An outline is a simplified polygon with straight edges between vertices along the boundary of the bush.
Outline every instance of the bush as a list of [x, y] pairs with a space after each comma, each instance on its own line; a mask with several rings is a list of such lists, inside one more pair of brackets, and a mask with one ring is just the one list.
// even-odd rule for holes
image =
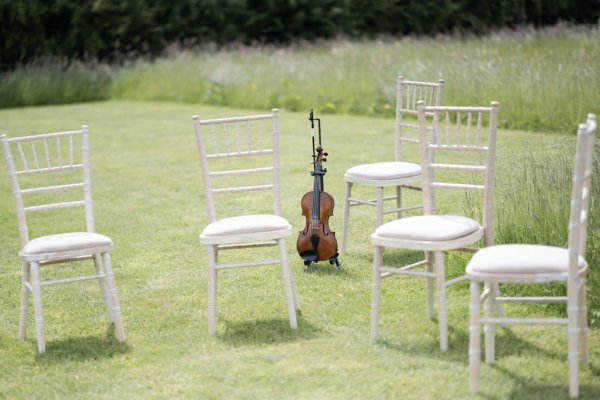
[[342, 35], [352, 37], [387, 35], [397, 36], [410, 34], [431, 35], [442, 33], [471, 33], [478, 34], [505, 27], [514, 28], [531, 24], [538, 27], [555, 24], [561, 20], [576, 23], [597, 23], [600, 12], [600, 0], [492, 0], [488, 1], [466, 0], [440, 3], [436, 0], [425, 0], [418, 2], [403, 0], [382, 0], [374, 2], [365, 0], [128, 0], [38, 0], [20, 1], [0, 0], [0, 70], [7, 70], [40, 58], [57, 57], [79, 60], [121, 61], [140, 56], [155, 57], [171, 44], [232, 43], [287, 43], [293, 41], [335, 37]]

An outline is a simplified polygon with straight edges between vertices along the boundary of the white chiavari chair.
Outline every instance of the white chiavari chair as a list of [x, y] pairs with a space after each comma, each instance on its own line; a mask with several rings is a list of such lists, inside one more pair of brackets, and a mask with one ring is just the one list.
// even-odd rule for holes
[[[428, 106], [437, 106], [441, 105], [444, 83], [440, 78], [439, 83], [410, 81], [401, 76], [397, 78], [396, 103], [395, 142], [394, 161], [373, 163], [357, 165], [347, 170], [344, 177], [345, 181], [344, 212], [343, 218], [341, 251], [343, 255], [346, 250], [350, 212], [351, 207], [362, 205], [368, 205], [376, 207], [376, 226], [383, 224], [384, 214], [396, 213], [398, 218], [402, 217], [402, 212], [422, 208], [422, 204], [403, 205], [402, 198], [402, 189], [421, 190], [416, 184], [421, 183], [421, 165], [417, 163], [401, 161], [406, 157], [407, 151], [404, 147], [405, 143], [417, 155], [419, 142], [417, 119], [417, 101], [422, 100]], [[376, 188], [376, 199], [362, 199], [358, 197], [352, 197], [352, 189], [354, 184], [363, 185]], [[384, 202], [396, 199], [396, 208], [384, 209]], [[391, 196], [384, 196], [384, 190], [387, 186], [395, 188], [395, 193]]]
[[[19, 338], [25, 338], [30, 294], [33, 298], [38, 350], [42, 354], [46, 351], [45, 343], [41, 288], [46, 286], [95, 279], [99, 281], [109, 319], [115, 326], [117, 339], [124, 343], [125, 337], [120, 308], [110, 256], [114, 244], [109, 237], [96, 233], [91, 191], [88, 128], [84, 125], [80, 130], [9, 138], [3, 134], [1, 139], [15, 202], [21, 249], [19, 255], [22, 265], [22, 279]], [[54, 215], [61, 213], [58, 209], [84, 207], [86, 230], [79, 232], [61, 232], [30, 238], [30, 228], [27, 215], [52, 211]], [[41, 268], [50, 264], [89, 260], [93, 260], [96, 272], [92, 274], [49, 280], [41, 280]], [[45, 196], [50, 199], [39, 205]]]
[[[193, 122], [200, 159], [205, 201], [209, 223], [200, 235], [200, 242], [208, 248], [208, 331], [210, 335], [216, 334], [216, 316], [217, 274], [219, 270], [274, 264], [281, 264], [290, 327], [297, 328], [296, 312], [299, 308], [299, 302], [294, 283], [285, 241], [292, 233], [292, 226], [283, 218], [280, 194], [279, 125], [279, 110], [273, 109], [271, 114], [203, 120], [194, 115]], [[219, 251], [237, 250], [278, 245], [279, 258], [235, 263], [223, 263], [218, 260]], [[265, 204], [264, 200], [254, 204], [249, 193], [265, 191], [272, 193], [272, 209], [264, 214], [253, 214], [251, 210]], [[235, 215], [225, 218], [217, 218], [215, 205], [219, 204], [221, 212], [227, 207], [225, 203], [234, 205], [225, 213]]]
[[[378, 327], [381, 279], [397, 274], [425, 277], [428, 318], [433, 318], [433, 281], [436, 283], [440, 345], [442, 351], [448, 351], [448, 336], [446, 302], [446, 287], [467, 278], [463, 276], [446, 280], [444, 261], [444, 252], [455, 250], [475, 251], [466, 247], [474, 244], [483, 238], [485, 245], [492, 245], [492, 194], [499, 104], [493, 101], [489, 107], [459, 107], [427, 106], [421, 101], [418, 105], [418, 113], [421, 147], [423, 206], [424, 214], [399, 219], [380, 225], [371, 236], [371, 241], [374, 246], [371, 327], [371, 340], [375, 342], [378, 335]], [[465, 204], [462, 197], [467, 192], [479, 192], [482, 202], [481, 221], [459, 214], [443, 214], [438, 212], [436, 202], [444, 192], [455, 192], [444, 204], [445, 208]], [[426, 252], [426, 259], [406, 266], [384, 266], [383, 261], [383, 248], [396, 248]], [[433, 122], [428, 122], [427, 113], [434, 113]]]
[[[568, 248], [531, 244], [507, 244], [487, 247], [478, 251], [468, 263], [466, 273], [471, 282], [469, 363], [470, 367], [470, 390], [475, 393], [478, 389], [480, 361], [480, 326], [484, 324], [485, 348], [485, 361], [493, 364], [495, 356], [495, 324], [555, 324], [567, 326], [569, 385], [570, 397], [577, 397], [579, 389], [578, 378], [579, 355], [584, 366], [589, 363], [588, 335], [586, 298], [586, 274], [588, 266], [585, 257], [591, 174], [593, 169], [593, 156], [596, 125], [596, 116], [589, 113], [586, 123], [580, 124], [578, 129], [571, 201]], [[534, 303], [567, 303], [567, 318], [541, 318], [529, 317], [523, 318], [495, 316], [493, 312], [496, 303], [509, 302]], [[503, 283], [513, 283], [524, 284], [557, 282], [566, 282], [567, 297], [506, 297], [489, 289]], [[480, 316], [482, 303], [484, 306], [484, 318]], [[482, 293], [481, 283], [485, 285]], [[580, 344], [581, 354], [578, 349]]]

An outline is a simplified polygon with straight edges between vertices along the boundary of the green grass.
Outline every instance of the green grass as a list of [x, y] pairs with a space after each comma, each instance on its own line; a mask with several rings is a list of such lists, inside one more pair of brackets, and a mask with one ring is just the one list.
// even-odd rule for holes
[[266, 109], [277, 106], [292, 111], [304, 110], [313, 107], [322, 112], [393, 117], [395, 105], [395, 79], [399, 74], [414, 80], [436, 81], [441, 78], [447, 80], [443, 103], [457, 105], [486, 105], [494, 99], [502, 104], [502, 127], [540, 132], [565, 132], [584, 119], [587, 112], [600, 112], [600, 73], [596, 67], [600, 59], [600, 31], [596, 29], [574, 29], [560, 27], [546, 30], [495, 34], [487, 37], [462, 39], [454, 37], [408, 38], [398, 40], [334, 41], [313, 45], [301, 45], [285, 48], [236, 48], [229, 50], [205, 50], [175, 53], [151, 63], [143, 61], [115, 72], [111, 98], [186, 102]]
[[[48, 354], [36, 355], [34, 317], [30, 316], [27, 341], [16, 340], [20, 286], [16, 218], [5, 168], [0, 168], [0, 249], [0, 398], [206, 398], [330, 398], [468, 398], [468, 292], [464, 283], [449, 289], [450, 352], [440, 353], [436, 323], [425, 317], [424, 282], [410, 277], [383, 281], [380, 340], [375, 346], [369, 343], [369, 322], [372, 249], [368, 239], [374, 227], [373, 209], [357, 208], [352, 211], [348, 254], [342, 257], [343, 266], [339, 271], [324, 263], [304, 273], [292, 237], [287, 243], [302, 308], [297, 332], [289, 328], [278, 266], [222, 272], [219, 276], [219, 306], [218, 337], [207, 336], [206, 252], [197, 239], [206, 222], [198, 160], [190, 116], [212, 117], [240, 115], [256, 111], [169, 103], [111, 101], [76, 105], [0, 110], [0, 132], [10, 136], [73, 129], [86, 122], [91, 132], [93, 190], [98, 231], [111, 236], [115, 243], [113, 258], [128, 343], [119, 346], [108, 323], [97, 283], [89, 282], [47, 288], [43, 293]], [[517, 326], [498, 330], [496, 365], [482, 367], [480, 398], [507, 399], [568, 398], [565, 328]], [[341, 231], [343, 173], [349, 166], [375, 159], [392, 158], [392, 120], [351, 116], [322, 115], [325, 148], [329, 151], [325, 189], [339, 201], [329, 225], [335, 230]], [[310, 147], [307, 114], [282, 111], [281, 117], [284, 216], [299, 230], [305, 225], [299, 206], [300, 197], [313, 186], [309, 173]], [[502, 129], [498, 149], [498, 193], [507, 191], [515, 168], [514, 159], [523, 153], [541, 155], [565, 138]], [[591, 368], [581, 370], [581, 399], [600, 397], [600, 329], [591, 328]], [[460, 274], [464, 260], [450, 256], [451, 274]], [[80, 265], [48, 270], [46, 277], [56, 276]], [[410, 257], [390, 249], [385, 256], [388, 260]], [[534, 309], [514, 305], [513, 310], [529, 313]], [[560, 314], [560, 310], [550, 309], [541, 312]], [[560, 221], [556, 229], [567, 229]]]
[[301, 111], [312, 107], [324, 113], [393, 117], [395, 105], [395, 79], [400, 74], [411, 80], [436, 81], [443, 77], [446, 81], [444, 103], [451, 105], [486, 105], [493, 100], [500, 101], [502, 108], [501, 124], [504, 128], [558, 133], [569, 132], [590, 112], [600, 113], [600, 30], [596, 28], [558, 27], [537, 31], [529, 30], [468, 38], [449, 36], [355, 41], [339, 40], [285, 47], [236, 46], [220, 49], [209, 47], [190, 50], [176, 50], [154, 61], [140, 60], [124, 66], [77, 65], [69, 67], [60, 62], [31, 66], [0, 75], [0, 108], [45, 104], [110, 99], [177, 102], [258, 109], [281, 108], [290, 111]]

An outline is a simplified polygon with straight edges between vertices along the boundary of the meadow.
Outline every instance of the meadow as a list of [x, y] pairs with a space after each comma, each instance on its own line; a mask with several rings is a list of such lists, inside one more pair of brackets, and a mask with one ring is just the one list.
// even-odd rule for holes
[[[368, 238], [374, 227], [374, 209], [362, 207], [352, 209], [348, 251], [339, 270], [324, 262], [305, 272], [291, 237], [287, 244], [302, 310], [297, 331], [289, 328], [278, 266], [224, 272], [219, 275], [219, 313], [217, 338], [207, 336], [206, 251], [197, 238], [207, 221], [191, 116], [206, 118], [263, 113], [274, 107], [281, 108], [282, 196], [284, 217], [298, 230], [304, 227], [299, 201], [311, 187], [308, 110], [313, 107], [323, 120], [324, 144], [328, 153], [326, 189], [339, 202], [329, 223], [333, 230], [341, 231], [344, 170], [356, 164], [393, 158], [393, 121], [396, 76], [429, 81], [445, 78], [444, 104], [487, 105], [494, 99], [500, 102], [500, 125], [494, 209], [496, 243], [525, 242], [566, 246], [575, 129], [589, 111], [600, 115], [600, 29], [560, 27], [544, 30], [476, 37], [356, 41], [341, 40], [287, 47], [247, 47], [176, 49], [156, 60], [137, 60], [121, 66], [45, 60], [0, 75], [0, 133], [10, 136], [75, 129], [86, 123], [90, 128], [92, 180], [97, 230], [115, 241], [113, 260], [127, 338], [126, 344], [119, 345], [106, 318], [97, 283], [93, 282], [50, 287], [43, 291], [47, 354], [37, 356], [33, 317], [30, 313], [27, 341], [17, 340], [20, 287], [19, 243], [14, 204], [4, 166], [0, 170], [0, 334], [0, 398], [242, 398], [340, 398], [468, 398], [468, 283], [456, 284], [448, 290], [449, 353], [439, 352], [437, 321], [426, 319], [424, 281], [403, 276], [383, 283], [379, 342], [369, 344], [372, 247]], [[480, 399], [568, 398], [565, 328], [517, 326], [497, 329], [497, 363], [482, 366]], [[600, 213], [595, 199], [600, 198], [600, 147], [597, 143], [587, 253], [591, 364], [580, 373], [581, 398], [600, 398]], [[564, 306], [512, 305], [507, 309], [526, 314], [565, 315]], [[509, 287], [504, 289], [522, 295], [564, 291], [564, 285]], [[447, 257], [448, 276], [462, 275], [467, 258], [451, 252]], [[63, 220], [43, 220], [34, 227], [41, 233], [60, 223], [83, 229], [69, 213]], [[446, 201], [442, 206], [470, 214], [477, 211], [468, 203]], [[48, 269], [46, 278], [59, 277], [86, 264]], [[386, 258], [412, 257], [405, 252], [386, 251]], [[250, 259], [257, 250], [239, 255]], [[416, 152], [406, 158], [417, 162]]]
[[[249, 114], [252, 110], [161, 102], [110, 101], [97, 103], [0, 110], [0, 132], [10, 136], [75, 128], [86, 122], [90, 127], [92, 174], [97, 230], [114, 238], [113, 260], [127, 337], [126, 345], [118, 345], [105, 315], [98, 285], [93, 282], [50, 287], [43, 292], [46, 327], [47, 354], [40, 356], [36, 353], [33, 317], [29, 320], [27, 341], [17, 340], [19, 289], [18, 236], [12, 198], [5, 170], [0, 168], [0, 237], [5, 245], [0, 248], [0, 397], [7, 398], [298, 398], [468, 398], [468, 284], [454, 285], [448, 292], [450, 352], [440, 353], [436, 322], [426, 319], [423, 280], [404, 277], [383, 282], [380, 339], [374, 346], [369, 343], [369, 318], [372, 248], [368, 239], [374, 227], [373, 209], [360, 207], [352, 210], [349, 247], [339, 270], [324, 262], [306, 272], [294, 248], [294, 237], [287, 242], [302, 310], [296, 332], [289, 328], [278, 266], [220, 273], [218, 336], [207, 336], [206, 252], [197, 239], [206, 221], [197, 153], [190, 116], [213, 117]], [[539, 207], [541, 200], [547, 205], [568, 203], [574, 126], [562, 136], [501, 129], [499, 137], [496, 200], [496, 241], [508, 239], [501, 226], [518, 226], [514, 234], [562, 245], [567, 227], [563, 207]], [[501, 399], [568, 398], [565, 328], [518, 326], [498, 329], [496, 365], [483, 365], [480, 398]], [[329, 225], [340, 231], [344, 171], [353, 164], [392, 157], [393, 120], [345, 115], [322, 115], [325, 145], [329, 153], [326, 189], [339, 201]], [[298, 231], [304, 224], [298, 200], [311, 187], [309, 130], [306, 112], [281, 111], [283, 196], [283, 214]], [[591, 327], [591, 366], [581, 371], [581, 398], [600, 397], [600, 329]], [[515, 306], [508, 310], [562, 316], [562, 309]], [[465, 259], [449, 254], [449, 275], [461, 275]], [[597, 291], [597, 246], [593, 252], [590, 301]], [[55, 277], [80, 266], [49, 269], [45, 277]], [[589, 237], [597, 245], [598, 231], [596, 218]], [[597, 320], [598, 305], [590, 305], [591, 321]], [[521, 173], [514, 165], [523, 165], [535, 174]], [[389, 257], [404, 256], [390, 250]]]
[[0, 75], [0, 108], [109, 99], [176, 102], [257, 109], [277, 107], [291, 111], [301, 111], [312, 107], [324, 113], [393, 117], [395, 100], [394, 82], [397, 75], [403, 75], [408, 79], [435, 81], [443, 78], [448, 83], [443, 102], [457, 105], [486, 104], [497, 99], [503, 106], [502, 124], [503, 128], [559, 133], [570, 131], [589, 112], [600, 113], [600, 30], [596, 27], [577, 27], [560, 26], [541, 30], [525, 30], [518, 32], [502, 32], [483, 37], [457, 36], [438, 36], [434, 38], [415, 38], [367, 40], [360, 41], [343, 39], [313, 43], [298, 43], [289, 47], [231, 45], [227, 47], [173, 48], [162, 57], [153, 60], [139, 59], [120, 65], [104, 65], [93, 62], [68, 64], [63, 60], [43, 60]]

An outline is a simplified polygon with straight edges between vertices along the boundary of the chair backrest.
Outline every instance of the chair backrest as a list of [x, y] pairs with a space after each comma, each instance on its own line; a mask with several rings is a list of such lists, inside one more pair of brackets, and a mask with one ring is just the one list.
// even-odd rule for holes
[[[418, 106], [421, 147], [421, 158], [423, 178], [423, 198], [424, 214], [434, 214], [436, 207], [435, 201], [437, 189], [454, 189], [483, 192], [482, 225], [484, 229], [484, 240], [487, 246], [493, 243], [492, 206], [492, 193], [494, 178], [496, 142], [499, 106], [498, 102], [492, 102], [490, 107], [460, 107], [428, 106], [420, 100]], [[434, 117], [428, 122], [427, 113], [433, 113]], [[445, 162], [433, 161], [439, 159], [442, 154]], [[443, 169], [451, 173], [442, 174]]]
[[585, 257], [586, 244], [587, 238], [587, 224], [588, 218], [591, 178], [593, 171], [593, 160], [594, 144], [596, 128], [596, 116], [593, 114], [589, 114], [585, 123], [580, 124], [578, 128], [575, 160], [573, 176], [569, 230], [569, 252], [570, 256], [569, 269], [569, 278], [574, 280], [578, 273], [579, 257]]
[[[444, 84], [444, 80], [440, 79], [438, 83], [413, 81], [405, 80], [401, 75], [397, 79], [396, 120], [395, 155], [395, 161], [402, 161], [403, 155], [403, 143], [413, 143], [415, 152], [418, 152], [418, 146], [420, 142], [419, 133], [419, 127], [416, 120], [418, 113], [417, 107], [418, 101], [422, 100], [426, 106], [440, 106], [442, 103], [442, 99]], [[406, 120], [402, 117], [408, 115], [414, 117]], [[427, 115], [432, 116], [429, 112]]]
[[[279, 109], [273, 109], [271, 114], [226, 118], [202, 120], [197, 116], [192, 117], [200, 159], [201, 169], [204, 186], [205, 200], [209, 224], [217, 220], [214, 195], [235, 193], [238, 197], [240, 192], [271, 191], [273, 199], [273, 209], [275, 214], [281, 216], [279, 149]], [[229, 186], [216, 186], [220, 184]], [[213, 150], [208, 150], [211, 145]]]
[[[21, 247], [29, 242], [29, 229], [27, 221], [27, 213], [69, 207], [84, 207], [87, 231], [95, 233], [91, 187], [89, 156], [88, 128], [84, 125], [80, 130], [55, 133], [41, 134], [10, 138], [5, 135], [0, 136], [2, 144], [15, 203]], [[41, 201], [45, 194], [52, 199], [42, 204], [33, 204]], [[48, 182], [62, 182], [59, 184], [48, 185]], [[63, 201], [67, 197], [72, 201]], [[76, 194], [79, 188], [81, 195]], [[78, 170], [83, 171], [80, 176]]]

